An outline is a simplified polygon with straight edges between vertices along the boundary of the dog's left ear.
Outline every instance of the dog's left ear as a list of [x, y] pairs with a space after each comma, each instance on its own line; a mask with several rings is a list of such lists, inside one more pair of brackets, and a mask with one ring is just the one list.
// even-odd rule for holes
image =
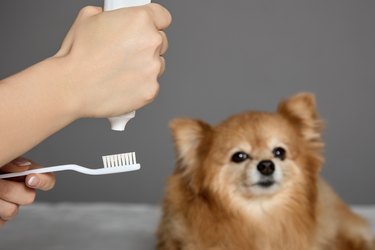
[[212, 132], [212, 128], [209, 124], [199, 120], [184, 118], [172, 120], [169, 125], [171, 129], [177, 158], [176, 171], [181, 174], [189, 187], [191, 187], [194, 192], [198, 192], [203, 177], [201, 171], [199, 171], [204, 158], [207, 154], [210, 147], [210, 140]]
[[[210, 125], [202, 121], [193, 119], [183, 118], [172, 120], [169, 125], [171, 129], [173, 137], [176, 150], [177, 157], [181, 164], [180, 167], [182, 167], [185, 171], [190, 172], [194, 166], [197, 160], [199, 162], [201, 148], [207, 135], [211, 132], [212, 129]], [[207, 148], [208, 145], [206, 145], [202, 148]]]
[[317, 112], [317, 108], [315, 98], [313, 94], [309, 93], [300, 93], [285, 100], [280, 103], [278, 107], [278, 112], [285, 117], [291, 122], [298, 127], [301, 134], [306, 140], [312, 142], [316, 142], [321, 140], [321, 134], [323, 127], [323, 123], [319, 116]]

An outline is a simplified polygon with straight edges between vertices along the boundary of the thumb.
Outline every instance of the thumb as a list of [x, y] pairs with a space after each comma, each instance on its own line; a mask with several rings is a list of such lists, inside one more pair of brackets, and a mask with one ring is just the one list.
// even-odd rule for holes
[[60, 48], [56, 54], [55, 53], [54, 57], [59, 57], [66, 56], [72, 48], [75, 34], [78, 26], [79, 24], [82, 20], [100, 13], [103, 11], [101, 7], [89, 6], [85, 6], [87, 7], [82, 8], [72, 26], [64, 39]]
[[56, 179], [54, 174], [52, 173], [46, 173], [44, 174], [32, 174], [27, 176], [25, 180], [26, 185], [31, 188], [40, 190], [45, 191], [51, 190], [55, 185]]

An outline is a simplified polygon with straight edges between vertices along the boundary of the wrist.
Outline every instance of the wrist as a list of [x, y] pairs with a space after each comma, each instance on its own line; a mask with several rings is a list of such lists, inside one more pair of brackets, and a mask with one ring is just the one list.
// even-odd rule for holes
[[77, 94], [72, 85], [73, 80], [70, 73], [70, 69], [69, 63], [66, 57], [50, 57], [39, 63], [34, 66], [39, 67], [44, 80], [40, 82], [41, 88], [47, 90], [52, 97], [56, 98], [54, 104], [62, 115], [66, 116], [68, 122], [70, 123], [78, 119], [82, 118], [80, 111], [80, 102]]

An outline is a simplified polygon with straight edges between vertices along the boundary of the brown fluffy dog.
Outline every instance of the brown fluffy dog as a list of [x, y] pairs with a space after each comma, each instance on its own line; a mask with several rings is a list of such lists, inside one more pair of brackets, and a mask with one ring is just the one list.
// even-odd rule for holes
[[182, 249], [187, 250], [308, 250], [359, 250], [373, 249], [371, 231], [367, 222], [352, 212], [338, 197], [319, 175], [323, 161], [322, 152], [323, 145], [321, 138], [322, 123], [317, 114], [314, 96], [303, 92], [280, 103], [276, 113], [250, 112], [234, 116], [215, 126], [211, 126], [201, 121], [188, 119], [176, 119], [171, 124], [178, 159], [176, 168], [168, 182], [163, 210], [163, 214], [158, 233], [158, 250]]

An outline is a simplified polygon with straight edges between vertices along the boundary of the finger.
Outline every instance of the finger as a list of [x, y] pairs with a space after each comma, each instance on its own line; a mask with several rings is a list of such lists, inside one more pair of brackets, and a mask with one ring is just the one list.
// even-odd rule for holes
[[18, 213], [19, 207], [20, 206], [13, 203], [5, 201], [0, 199], [0, 219], [4, 221], [7, 221], [13, 219]]
[[44, 174], [32, 174], [27, 176], [25, 182], [28, 187], [45, 191], [51, 190], [55, 185], [56, 179], [54, 174], [52, 173], [46, 173]]
[[0, 180], [0, 199], [17, 204], [22, 205], [27, 205], [32, 204], [34, 200], [36, 195], [35, 190], [29, 188], [23, 183], [18, 183], [13, 181], [7, 180], [2, 180], [4, 179]]
[[12, 173], [25, 171], [30, 169], [29, 166], [19, 166], [15, 164], [11, 163], [9, 163], [5, 165], [1, 168], [1, 172], [6, 173]]
[[157, 29], [161, 30], [165, 29], [170, 25], [172, 21], [172, 17], [170, 13], [167, 9], [160, 5], [155, 3], [149, 3], [151, 4], [147, 4], [146, 6], [151, 12], [154, 22], [155, 25]]
[[164, 55], [166, 52], [169, 46], [168, 41], [168, 39], [166, 33], [163, 31], [159, 31], [160, 34], [162, 38], [162, 43], [160, 48], [160, 52], [159, 55]]
[[1, 169], [2, 172], [12, 173], [15, 172], [20, 172], [28, 170], [33, 166], [32, 162], [25, 158], [21, 157], [20, 157], [3, 166]]
[[161, 63], [159, 75], [158, 75], [159, 77], [162, 76], [165, 71], [166, 65], [165, 58], [161, 56], [160, 55], [160, 59]]
[[[36, 169], [41, 167], [40, 165], [35, 163], [28, 159], [23, 157], [20, 157], [16, 159], [9, 163], [1, 169], [1, 172], [8, 173], [15, 173], [24, 171], [32, 169]], [[17, 182], [25, 182], [25, 176], [21, 176], [19, 177], [10, 178], [6, 179], [9, 180]]]
[[11, 162], [11, 163], [20, 167], [27, 167], [32, 165], [32, 162], [28, 159], [23, 157], [19, 157], [17, 158]]
[[[50, 173], [45, 173], [47, 174], [34, 174], [28, 175], [26, 178], [20, 179], [24, 181], [28, 187], [45, 191], [47, 191], [53, 188], [55, 184], [55, 178], [54, 174]], [[40, 165], [33, 162], [32, 161], [22, 157], [21, 157], [11, 162], [13, 163], [8, 165], [6, 170], [9, 170], [9, 172], [19, 172], [18, 169], [19, 168], [23, 166], [24, 168], [26, 167], [28, 168], [23, 170], [32, 169], [37, 169], [42, 167]]]
[[78, 15], [79, 18], [84, 17], [88, 17], [93, 16], [99, 14], [103, 12], [103, 9], [101, 7], [95, 6], [84, 6], [80, 11]]

